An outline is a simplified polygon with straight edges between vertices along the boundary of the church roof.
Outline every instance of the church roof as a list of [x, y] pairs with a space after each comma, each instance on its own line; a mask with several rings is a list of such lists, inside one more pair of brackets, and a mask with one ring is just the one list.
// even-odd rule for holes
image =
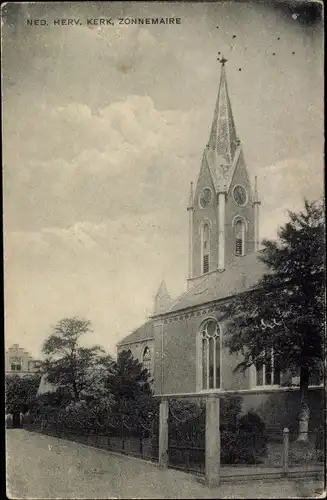
[[242, 257], [236, 257], [233, 263], [225, 271], [218, 271], [209, 274], [176, 300], [170, 309], [166, 310], [166, 313], [174, 312], [179, 310], [230, 297], [232, 296], [254, 288], [264, 273], [268, 272], [267, 266], [258, 259], [259, 252], [254, 252]]
[[117, 348], [132, 343], [154, 338], [154, 334], [153, 327], [156, 316], [172, 313], [184, 309], [196, 306], [217, 300], [221, 300], [254, 288], [264, 273], [269, 273], [268, 268], [258, 258], [260, 252], [254, 252], [242, 257], [236, 257], [232, 264], [224, 271], [217, 271], [204, 276], [202, 280], [187, 291], [174, 301], [171, 306], [164, 311], [159, 312], [118, 343]]
[[118, 347], [127, 344], [135, 342], [140, 341], [154, 337], [153, 326], [154, 321], [153, 320], [149, 320], [136, 329], [129, 335], [127, 336], [117, 344]]

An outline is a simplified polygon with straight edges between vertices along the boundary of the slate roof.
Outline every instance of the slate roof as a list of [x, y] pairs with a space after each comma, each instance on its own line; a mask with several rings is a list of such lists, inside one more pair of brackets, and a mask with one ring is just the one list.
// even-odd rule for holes
[[262, 262], [257, 259], [260, 252], [254, 252], [243, 257], [237, 257], [231, 265], [226, 270], [208, 274], [201, 282], [190, 288], [187, 292], [180, 296], [166, 312], [167, 313], [173, 312], [205, 303], [229, 297], [238, 294], [255, 287], [261, 277], [264, 273], [268, 273], [268, 269]]
[[[242, 257], [237, 257], [227, 269], [223, 271], [218, 271], [209, 274], [185, 293], [173, 301], [171, 306], [165, 311], [156, 316], [164, 315], [188, 308], [217, 300], [224, 299], [243, 292], [255, 287], [263, 274], [269, 272], [268, 268], [258, 258], [259, 252], [254, 252]], [[116, 347], [154, 337], [153, 326], [156, 315], [152, 319], [150, 319], [118, 343]]]
[[136, 329], [129, 335], [119, 342], [117, 344], [118, 347], [128, 343], [140, 341], [147, 338], [152, 338], [154, 337], [153, 326], [154, 321], [153, 320], [149, 320]]
[[218, 94], [216, 104], [208, 146], [216, 152], [218, 156], [222, 156], [228, 164], [231, 164], [233, 158], [238, 144], [238, 140], [229, 96], [225, 68], [225, 64], [222, 64], [220, 80]]

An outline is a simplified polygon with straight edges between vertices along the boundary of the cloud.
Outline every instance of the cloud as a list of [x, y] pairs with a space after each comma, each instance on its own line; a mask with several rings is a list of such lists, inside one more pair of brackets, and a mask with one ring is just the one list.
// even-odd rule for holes
[[[18, 232], [7, 233], [6, 252], [11, 257], [5, 262], [6, 282], [6, 329], [19, 338], [23, 329], [28, 329], [35, 345], [41, 345], [51, 325], [63, 317], [77, 314], [88, 317], [94, 325], [94, 333], [89, 343], [99, 342], [113, 353], [117, 341], [143, 321], [152, 310], [154, 297], [159, 283], [164, 276], [169, 279], [170, 289], [174, 294], [178, 294], [182, 288], [186, 269], [183, 270], [184, 255], [187, 250], [187, 242], [184, 235], [176, 234], [173, 243], [168, 239], [165, 225], [169, 222], [162, 217], [159, 224], [157, 215], [146, 215], [137, 219], [126, 216], [119, 219], [95, 224], [88, 222], [80, 222], [66, 228], [45, 228], [40, 233]], [[171, 265], [171, 261], [177, 256], [180, 273], [176, 275], [175, 269]]]
[[154, 52], [158, 55], [159, 44], [156, 38], [150, 34], [148, 30], [139, 26], [133, 26], [119, 25], [117, 19], [115, 28], [109, 32], [107, 28], [99, 27], [94, 31], [95, 35], [104, 41], [106, 50], [103, 57], [105, 61], [110, 61], [117, 70], [124, 74], [136, 70], [138, 66], [142, 65], [143, 61], [153, 57]]
[[[75, 103], [54, 108], [47, 120], [47, 127], [43, 127], [43, 120], [38, 121], [30, 140], [17, 145], [21, 134], [12, 135], [6, 144], [6, 163], [10, 169], [6, 176], [5, 205], [9, 223], [32, 229], [31, 225], [45, 226], [74, 224], [83, 217], [95, 221], [129, 212], [152, 210], [152, 204], [161, 202], [166, 206], [179, 202], [182, 190], [182, 199], [185, 205], [191, 169], [196, 170], [196, 155], [200, 155], [195, 146], [195, 131], [192, 126], [196, 113], [189, 111], [156, 110], [151, 97], [132, 95], [123, 100], [116, 102], [94, 113], [85, 104]], [[171, 189], [171, 177], [179, 188], [176, 192]], [[169, 189], [169, 200], [166, 195]]]
[[312, 153], [300, 158], [289, 158], [266, 167], [258, 172], [259, 178], [259, 189], [260, 197], [262, 201], [260, 226], [261, 236], [267, 238], [275, 238], [278, 227], [284, 224], [288, 218], [288, 210], [295, 211], [300, 211], [304, 206], [304, 198], [312, 201], [320, 199], [323, 195], [324, 178], [323, 159], [318, 153]]

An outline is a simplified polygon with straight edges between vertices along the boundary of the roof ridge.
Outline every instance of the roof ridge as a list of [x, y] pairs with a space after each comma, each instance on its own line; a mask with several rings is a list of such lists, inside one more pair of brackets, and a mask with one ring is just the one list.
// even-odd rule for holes
[[117, 342], [116, 346], [117, 345], [119, 345], [122, 343], [129, 337], [135, 333], [141, 328], [150, 323], [153, 323], [154, 321], [152, 317], [151, 317], [145, 321], [137, 327], [132, 330], [131, 333], [127, 334], [121, 341]]

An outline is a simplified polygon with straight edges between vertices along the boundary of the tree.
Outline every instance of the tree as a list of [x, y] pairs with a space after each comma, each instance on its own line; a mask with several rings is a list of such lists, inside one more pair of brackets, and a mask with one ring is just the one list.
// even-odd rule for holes
[[117, 361], [113, 363], [110, 371], [107, 377], [106, 386], [108, 390], [114, 399], [114, 410], [116, 414], [124, 416], [128, 419], [130, 426], [140, 422], [145, 425], [148, 420], [149, 414], [153, 414], [156, 410], [156, 402], [152, 396], [151, 381], [149, 373], [138, 360], [134, 358], [131, 352], [124, 350], [118, 354]]
[[16, 375], [6, 375], [5, 382], [5, 401], [6, 413], [12, 413], [19, 411], [24, 413], [27, 411], [32, 410], [36, 403], [36, 398], [41, 376], [38, 374], [34, 374], [23, 377]]
[[138, 360], [134, 358], [130, 350], [124, 350], [118, 354], [117, 360], [113, 363], [107, 379], [107, 387], [112, 395], [118, 400], [127, 399], [136, 399], [140, 396], [146, 394], [151, 395], [152, 391], [150, 383], [150, 377], [149, 373]]
[[48, 381], [61, 387], [69, 390], [74, 401], [79, 401], [82, 399], [92, 400], [104, 393], [104, 388], [102, 382], [112, 362], [111, 356], [106, 354], [104, 350], [98, 345], [91, 347], [84, 347], [80, 345], [81, 337], [91, 331], [91, 323], [86, 319], [75, 317], [61, 319], [54, 328], [52, 333], [45, 341], [43, 347], [43, 352], [47, 357], [43, 363], [43, 370], [46, 374]]
[[234, 297], [226, 306], [225, 311], [228, 318], [230, 334], [226, 342], [231, 353], [243, 354], [243, 360], [236, 368], [243, 370], [252, 365], [262, 366], [267, 359], [267, 353], [273, 352], [274, 364], [282, 372], [289, 371], [294, 375], [300, 374], [300, 432], [298, 440], [307, 442], [309, 417], [308, 396], [309, 377], [316, 376], [322, 377], [324, 357], [323, 347], [324, 323], [324, 222], [322, 203], [305, 201], [304, 208], [300, 213], [289, 212], [289, 221], [279, 229], [277, 241], [263, 240], [263, 249], [259, 258], [267, 267], [267, 271], [254, 289]]

